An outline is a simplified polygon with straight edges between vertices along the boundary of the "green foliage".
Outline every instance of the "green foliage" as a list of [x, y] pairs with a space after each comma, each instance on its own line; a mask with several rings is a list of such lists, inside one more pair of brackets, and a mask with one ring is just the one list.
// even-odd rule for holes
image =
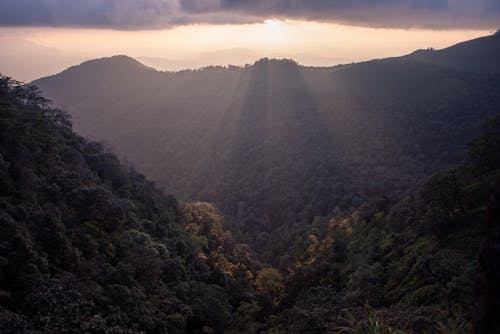
[[406, 332], [400, 330], [394, 329], [389, 326], [385, 324], [383, 317], [374, 310], [368, 307], [366, 311], [365, 318], [358, 319], [352, 314], [348, 312], [345, 317], [348, 324], [346, 326], [340, 327], [338, 331], [339, 333], [360, 334], [405, 334]]
[[273, 268], [264, 268], [258, 272], [255, 281], [255, 285], [257, 292], [267, 294], [274, 296], [279, 296], [283, 291], [282, 276], [279, 271]]

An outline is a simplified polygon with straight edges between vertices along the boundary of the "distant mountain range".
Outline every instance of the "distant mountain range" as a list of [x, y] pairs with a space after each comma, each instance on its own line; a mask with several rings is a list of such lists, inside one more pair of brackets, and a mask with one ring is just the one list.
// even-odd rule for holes
[[29, 81], [42, 76], [46, 76], [60, 71], [76, 63], [79, 63], [88, 58], [83, 55], [70, 54], [58, 49], [46, 47], [30, 41], [13, 39], [0, 39], [2, 49], [0, 52], [0, 73], [14, 77], [18, 80]]
[[118, 56], [89, 61], [54, 75], [33, 82], [49, 97], [72, 114], [75, 130], [91, 138], [106, 142], [117, 152], [166, 189], [184, 199], [198, 199], [214, 202], [227, 215], [232, 216], [256, 247], [272, 248], [275, 238], [261, 237], [262, 233], [277, 234], [283, 227], [311, 223], [316, 216], [324, 216], [337, 207], [348, 208], [377, 197], [398, 195], [422, 177], [459, 160], [466, 143], [477, 134], [480, 122], [500, 111], [500, 38], [499, 34], [459, 44], [448, 49], [418, 51], [407, 56], [325, 68], [303, 67], [292, 61], [263, 59], [250, 66], [225, 68], [220, 67], [174, 72], [158, 72], [127, 56]]

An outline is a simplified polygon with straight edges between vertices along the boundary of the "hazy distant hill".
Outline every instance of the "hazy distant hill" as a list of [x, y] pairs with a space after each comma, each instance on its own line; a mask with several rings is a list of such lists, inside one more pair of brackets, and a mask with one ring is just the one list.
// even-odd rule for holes
[[256, 60], [260, 58], [259, 55], [251, 50], [242, 48], [234, 48], [230, 49], [225, 49], [209, 52], [203, 52], [198, 54], [184, 55], [173, 55], [170, 57], [152, 57], [144, 56], [136, 57], [136, 59], [145, 64], [159, 70], [170, 71], [174, 71], [184, 69], [194, 69], [214, 65], [223, 65], [227, 64], [242, 65], [255, 62]]
[[262, 232], [274, 232], [281, 226], [311, 222], [315, 216], [326, 215], [338, 206], [342, 208], [359, 205], [367, 199], [401, 192], [421, 177], [460, 159], [465, 143], [477, 134], [478, 125], [487, 117], [500, 111], [500, 83], [498, 71], [500, 67], [500, 38], [491, 36], [439, 51], [420, 51], [409, 56], [327, 68], [302, 67], [291, 61], [262, 59], [252, 66], [223, 68], [215, 67], [197, 71], [157, 72], [128, 57], [120, 56], [87, 62], [56, 75], [35, 81], [45, 94], [72, 114], [76, 130], [93, 139], [106, 141], [121, 155], [133, 162], [140, 170], [182, 198], [208, 200], [216, 203], [225, 214], [232, 215], [258, 246], [274, 242]]
[[0, 73], [12, 76], [18, 80], [27, 81], [61, 71], [69, 66], [89, 58], [83, 55], [77, 54], [73, 54], [54, 48], [46, 47], [30, 41], [21, 39], [7, 38], [0, 37], [0, 43], [2, 47], [0, 51]]

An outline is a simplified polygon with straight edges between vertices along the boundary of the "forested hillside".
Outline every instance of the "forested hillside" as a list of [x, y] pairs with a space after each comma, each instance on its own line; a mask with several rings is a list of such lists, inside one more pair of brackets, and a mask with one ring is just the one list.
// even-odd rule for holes
[[291, 252], [291, 244], [279, 241], [284, 230], [290, 232], [314, 221], [315, 217], [327, 216], [336, 208], [343, 211], [379, 197], [400, 194], [434, 172], [460, 161], [465, 144], [478, 134], [480, 123], [500, 110], [499, 50], [500, 36], [497, 34], [440, 51], [426, 51], [407, 56], [328, 68], [302, 67], [292, 61], [262, 59], [253, 65], [244, 67], [213, 67], [195, 71], [157, 72], [125, 56], [90, 61], [53, 76], [36, 81], [44, 93], [72, 114], [77, 132], [94, 139], [104, 141], [158, 184], [183, 199], [208, 201], [216, 204], [243, 232], [247, 241], [269, 261], [284, 253]]
[[239, 241], [238, 231], [230, 232], [224, 217], [210, 204], [201, 202], [179, 203], [172, 197], [167, 197], [141, 175], [123, 164], [100, 144], [88, 141], [74, 134], [66, 112], [48, 107], [48, 100], [39, 96], [36, 88], [21, 86], [9, 78], [1, 77], [0, 87], [0, 332], [7, 333], [405, 333], [471, 333], [494, 333], [498, 331], [498, 237], [500, 173], [500, 117], [485, 122], [480, 136], [468, 144], [463, 163], [425, 178], [398, 198], [384, 196], [347, 211], [334, 210], [308, 224], [281, 230], [281, 243], [275, 249], [289, 249], [276, 257], [277, 268], [260, 263], [250, 247]]
[[[327, 218], [319, 219], [296, 235], [287, 238], [283, 231], [284, 243], [293, 242], [298, 252], [281, 256], [280, 261], [284, 266], [292, 258], [295, 263], [286, 278], [282, 305], [285, 309], [277, 316], [275, 325], [287, 332], [304, 333], [326, 333], [336, 324], [347, 322], [346, 332], [351, 333], [413, 333], [494, 333], [499, 330], [497, 317], [498, 313], [498, 238], [500, 174], [500, 116], [484, 124], [482, 135], [468, 145], [463, 163], [437, 173], [421, 182], [419, 186], [408, 191], [398, 200], [385, 197], [347, 212], [335, 212]], [[299, 234], [303, 236], [301, 244], [297, 242]]]
[[221, 217], [211, 205], [201, 203], [184, 205], [166, 196], [140, 174], [119, 162], [117, 158], [100, 144], [86, 140], [73, 133], [67, 113], [49, 107], [47, 100], [39, 96], [36, 88], [22, 86], [8, 77], [0, 77], [0, 330], [2, 334], [39, 333], [223, 333], [239, 326], [238, 308], [254, 301], [252, 273], [261, 268], [250, 250], [224, 229]]

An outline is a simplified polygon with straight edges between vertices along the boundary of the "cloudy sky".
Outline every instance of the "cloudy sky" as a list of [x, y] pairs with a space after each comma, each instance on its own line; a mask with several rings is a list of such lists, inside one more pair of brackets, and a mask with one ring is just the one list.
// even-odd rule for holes
[[[305, 65], [328, 65], [403, 54], [419, 48], [431, 47], [440, 48], [464, 40], [488, 34], [500, 27], [500, 0], [495, 0], [0, 0], [0, 39], [3, 46], [0, 52], [0, 72], [19, 75], [21, 80], [30, 80], [37, 76], [49, 74], [84, 59], [123, 53], [140, 58], [144, 62], [159, 68], [169, 69], [231, 63], [243, 64], [264, 56], [294, 58]], [[22, 55], [28, 53], [34, 61], [26, 65]]]

